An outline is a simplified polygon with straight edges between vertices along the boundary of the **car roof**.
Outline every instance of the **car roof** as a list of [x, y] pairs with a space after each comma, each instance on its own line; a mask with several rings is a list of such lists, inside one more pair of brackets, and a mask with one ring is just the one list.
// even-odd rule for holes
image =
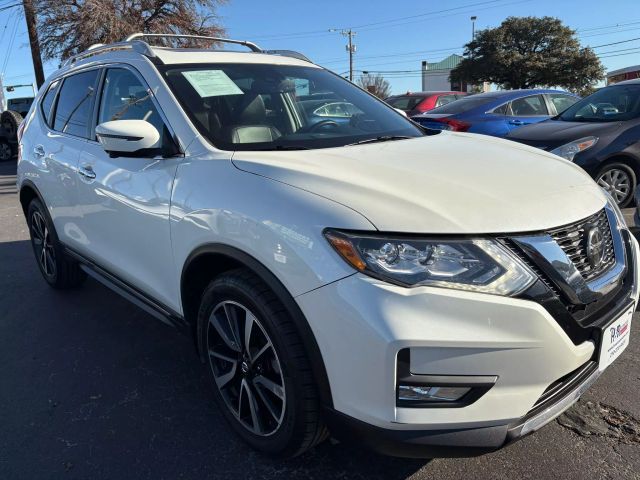
[[232, 51], [199, 49], [167, 48], [163, 47], [151, 47], [151, 49], [160, 60], [165, 64], [209, 63], [242, 63], [283, 65], [320, 67], [310, 62], [291, 57], [264, 53]]
[[557, 93], [570, 95], [577, 96], [569, 92], [561, 90], [549, 89], [519, 89], [517, 90], [504, 90], [481, 93], [473, 95], [473, 97], [497, 98], [495, 99], [502, 98], [515, 97], [538, 94], [549, 93]]
[[444, 94], [455, 94], [466, 93], [468, 92], [458, 91], [442, 90], [444, 91], [430, 91], [412, 92], [408, 92], [403, 94], [399, 94], [393, 95], [389, 98], [395, 97], [399, 97], [426, 96]]

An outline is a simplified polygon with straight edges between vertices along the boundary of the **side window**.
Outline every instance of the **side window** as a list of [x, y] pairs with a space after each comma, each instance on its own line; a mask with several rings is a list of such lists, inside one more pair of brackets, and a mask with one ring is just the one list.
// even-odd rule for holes
[[496, 108], [492, 111], [493, 114], [502, 115], [507, 115], [508, 113], [508, 104], [505, 104]]
[[65, 78], [60, 91], [55, 111], [53, 128], [55, 130], [79, 137], [88, 138], [89, 126], [90, 118], [95, 97], [96, 82], [98, 77], [99, 70], [93, 70], [76, 74]]
[[440, 95], [437, 100], [436, 103], [436, 107], [442, 106], [452, 102], [456, 100], [458, 96], [454, 95]]
[[578, 98], [569, 95], [555, 94], [549, 94], [549, 97], [555, 108], [557, 113], [559, 114], [561, 113], [579, 100]]
[[52, 109], [58, 88], [60, 84], [60, 80], [55, 80], [49, 87], [46, 93], [41, 101], [41, 110], [45, 120], [45, 123], [49, 126], [51, 126], [51, 117]]
[[144, 120], [152, 124], [158, 131], [161, 137], [160, 144], [162, 145], [165, 133], [165, 125], [151, 98], [149, 91], [130, 70], [121, 68], [108, 69], [105, 78], [100, 103], [98, 118], [98, 124], [109, 121], [120, 120]]
[[513, 100], [511, 103], [511, 109], [514, 116], [535, 116], [548, 115], [548, 111], [543, 98], [541, 95], [535, 95]]

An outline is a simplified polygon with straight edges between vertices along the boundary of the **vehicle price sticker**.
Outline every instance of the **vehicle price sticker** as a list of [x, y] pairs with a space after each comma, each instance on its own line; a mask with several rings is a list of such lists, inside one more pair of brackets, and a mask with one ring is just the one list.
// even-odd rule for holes
[[619, 317], [619, 318], [603, 329], [602, 336], [602, 342], [600, 352], [599, 368], [601, 371], [605, 369], [619, 357], [629, 344], [632, 316], [635, 310], [635, 304]]
[[220, 70], [198, 70], [183, 72], [182, 74], [189, 82], [201, 97], [206, 97], [232, 95], [240, 95], [244, 92], [228, 77], [224, 71]]

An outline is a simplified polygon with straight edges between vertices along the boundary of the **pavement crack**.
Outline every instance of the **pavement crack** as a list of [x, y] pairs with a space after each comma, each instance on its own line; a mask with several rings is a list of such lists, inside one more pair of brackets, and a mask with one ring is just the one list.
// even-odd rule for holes
[[598, 402], [585, 401], [577, 403], [558, 418], [557, 423], [583, 437], [596, 436], [611, 438], [626, 444], [640, 444], [640, 421], [629, 413], [612, 406]]

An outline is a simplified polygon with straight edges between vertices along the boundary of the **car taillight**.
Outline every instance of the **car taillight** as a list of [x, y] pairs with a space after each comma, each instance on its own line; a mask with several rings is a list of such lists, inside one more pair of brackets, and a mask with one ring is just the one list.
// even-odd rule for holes
[[433, 120], [447, 124], [449, 126], [448, 130], [452, 131], [465, 132], [471, 127], [471, 124], [469, 123], [458, 120], [445, 118], [439, 118]]

